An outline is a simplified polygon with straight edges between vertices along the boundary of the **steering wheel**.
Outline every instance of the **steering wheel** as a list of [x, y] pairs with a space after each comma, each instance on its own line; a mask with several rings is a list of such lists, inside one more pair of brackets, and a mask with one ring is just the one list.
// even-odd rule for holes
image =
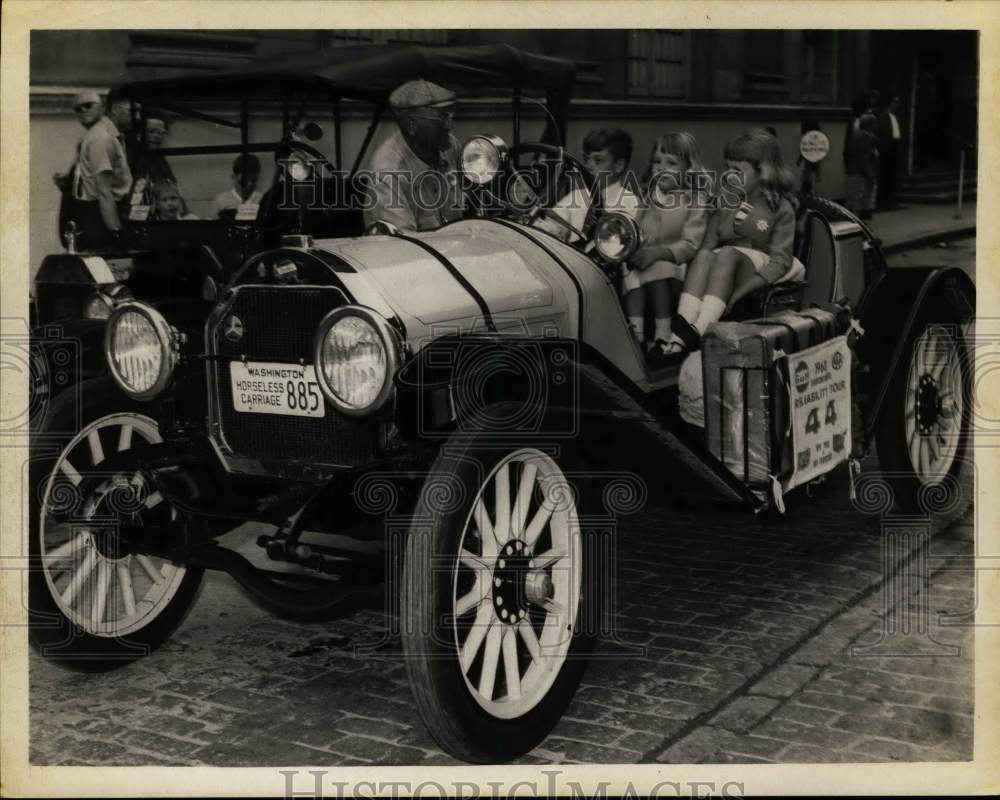
[[[510, 149], [510, 177], [506, 185], [507, 202], [522, 211], [532, 220], [543, 216], [573, 233], [580, 243], [587, 241], [589, 231], [580, 231], [551, 209], [556, 203], [572, 186], [563, 179], [576, 175], [583, 181], [588, 193], [589, 206], [594, 205], [597, 182], [581, 161], [561, 147], [542, 143], [529, 142], [516, 145]], [[512, 192], [525, 190], [529, 192], [516, 198], [509, 197]], [[530, 173], [531, 179], [525, 176]]]

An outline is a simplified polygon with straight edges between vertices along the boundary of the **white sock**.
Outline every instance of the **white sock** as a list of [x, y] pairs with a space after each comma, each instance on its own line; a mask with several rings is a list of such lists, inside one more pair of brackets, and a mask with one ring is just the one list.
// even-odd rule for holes
[[641, 342], [644, 334], [644, 326], [645, 322], [644, 317], [639, 316], [637, 317], [628, 317], [628, 321], [636, 340]]
[[694, 326], [702, 336], [709, 325], [720, 320], [725, 311], [727, 306], [726, 302], [719, 298], [711, 295], [706, 295], [703, 299], [701, 308], [697, 319], [694, 323]]
[[671, 319], [669, 318], [656, 318], [655, 321], [654, 333], [653, 340], [661, 340], [669, 342], [671, 333]]
[[685, 292], [680, 295], [677, 313], [693, 325], [697, 319], [702, 305], [702, 300], [694, 295]]

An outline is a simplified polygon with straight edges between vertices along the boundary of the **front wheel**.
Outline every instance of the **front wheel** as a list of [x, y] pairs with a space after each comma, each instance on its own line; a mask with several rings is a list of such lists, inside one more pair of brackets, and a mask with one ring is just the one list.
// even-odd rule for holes
[[593, 593], [588, 590], [588, 566], [578, 515], [576, 493], [556, 458], [531, 446], [512, 446], [500, 451], [440, 455], [422, 491], [407, 544], [402, 583], [402, 638], [409, 678], [420, 714], [434, 738], [447, 752], [466, 761], [486, 763], [508, 760], [528, 752], [552, 730], [577, 688], [592, 642]]
[[958, 321], [926, 322], [917, 328], [906, 344], [905, 355], [892, 381], [877, 436], [879, 460], [898, 506], [907, 511], [925, 511], [928, 501], [937, 506], [950, 505], [960, 490], [957, 480], [968, 442], [971, 407], [971, 365]]
[[32, 566], [29, 585], [31, 642], [43, 655], [65, 667], [82, 671], [99, 671], [113, 668], [145, 655], [165, 641], [191, 605], [202, 578], [202, 570], [130, 549], [118, 536], [118, 524], [169, 524], [177, 514], [158, 492], [150, 490], [139, 473], [107, 468], [112, 456], [161, 441], [157, 423], [138, 409], [119, 401], [117, 411], [100, 411], [110, 405], [108, 396], [95, 395], [82, 407], [69, 403], [56, 413], [55, 428], [75, 417], [84, 424], [78, 434], [54, 443], [31, 462], [30, 553]]

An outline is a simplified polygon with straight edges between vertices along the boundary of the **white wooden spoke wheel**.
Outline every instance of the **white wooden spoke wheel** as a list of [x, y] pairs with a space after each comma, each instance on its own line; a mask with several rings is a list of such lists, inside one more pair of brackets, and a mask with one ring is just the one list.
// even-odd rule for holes
[[[556, 725], [577, 689], [597, 634], [596, 618], [601, 607], [600, 572], [596, 542], [582, 530], [580, 507], [591, 495], [578, 483], [585, 464], [573, 442], [561, 442], [552, 455], [529, 443], [511, 444], [501, 450], [488, 434], [470, 440], [457, 433], [453, 443], [438, 454], [417, 504], [409, 534], [401, 584], [401, 636], [409, 681], [419, 714], [439, 746], [452, 755], [474, 763], [500, 763], [531, 751]], [[574, 484], [567, 479], [563, 464], [574, 464]]]
[[953, 466], [958, 451], [965, 409], [962, 383], [963, 379], [958, 347], [953, 332], [946, 326], [930, 325], [915, 342], [911, 356], [906, 384], [904, 421], [907, 450], [913, 471], [922, 484], [933, 483], [944, 479]]
[[161, 558], [130, 552], [121, 544], [116, 531], [119, 521], [168, 521], [177, 515], [158, 492], [150, 490], [140, 475], [101, 470], [104, 462], [114, 453], [161, 440], [157, 426], [150, 418], [132, 413], [116, 413], [96, 419], [85, 426], [59, 454], [39, 497], [39, 549], [41, 566], [49, 592], [59, 611], [83, 632], [98, 637], [126, 636], [151, 624], [172, 601], [185, 576], [186, 568]]
[[452, 583], [453, 635], [466, 688], [488, 714], [501, 719], [518, 718], [535, 707], [546, 695], [567, 658], [580, 599], [582, 571], [579, 522], [572, 493], [558, 464], [539, 450], [527, 448], [510, 453], [497, 464], [478, 489], [461, 535]]

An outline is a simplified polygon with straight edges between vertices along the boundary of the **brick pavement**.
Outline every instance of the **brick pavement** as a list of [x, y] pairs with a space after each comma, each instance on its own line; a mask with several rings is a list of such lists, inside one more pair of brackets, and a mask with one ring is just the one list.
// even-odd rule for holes
[[[702, 509], [649, 509], [622, 520], [619, 543], [620, 584], [616, 641], [602, 642], [564, 719], [524, 763], [613, 762], [951, 760], [971, 757], [972, 694], [971, 629], [934, 627], [935, 637], [962, 646], [961, 655], [949, 658], [859, 657], [849, 647], [874, 640], [881, 623], [881, 528], [878, 519], [849, 509], [846, 481], [835, 478], [812, 500], [791, 502], [785, 518], [734, 516]], [[31, 655], [31, 761], [36, 764], [315, 765], [455, 763], [435, 747], [413, 708], [391, 616], [371, 607], [337, 620], [307, 624], [283, 621], [253, 606], [226, 577], [212, 576], [197, 607], [171, 641], [147, 659], [111, 674], [81, 675], [64, 672]], [[931, 608], [959, 611], [973, 607], [971, 572], [937, 572], [932, 583]], [[956, 555], [972, 554], [971, 516], [955, 526], [942, 523], [932, 549]]]
[[[700, 724], [654, 756], [663, 762], [750, 763], [758, 762], [949, 761], [971, 760], [973, 743], [973, 628], [932, 623], [933, 644], [920, 635], [883, 639], [883, 595], [877, 591], [829, 621], [807, 642]], [[941, 568], [931, 576], [932, 613], [957, 621], [972, 608], [975, 598], [970, 572]], [[956, 543], [960, 551], [971, 552], [974, 537], [971, 523], [954, 525], [936, 544]], [[899, 610], [914, 621], [920, 613], [919, 597], [914, 597]]]

